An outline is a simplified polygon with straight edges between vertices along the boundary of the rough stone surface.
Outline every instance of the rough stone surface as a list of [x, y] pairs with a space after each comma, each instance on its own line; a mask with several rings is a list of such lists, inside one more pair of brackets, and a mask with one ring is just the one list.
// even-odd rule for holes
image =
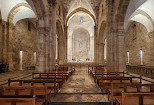
[[12, 44], [13, 44], [13, 52], [12, 50], [13, 55], [12, 57], [14, 64], [14, 68], [18, 69], [19, 67], [20, 60], [19, 53], [21, 49], [23, 52], [23, 69], [26, 69], [26, 67], [34, 66], [35, 65], [34, 62], [34, 54], [36, 51], [36, 29], [32, 23], [30, 23], [31, 30], [29, 32], [28, 27], [28, 19], [24, 19], [26, 20], [22, 20], [17, 23], [14, 29]]
[[[143, 52], [143, 65], [145, 65], [149, 66], [153, 64], [152, 57], [152, 55], [151, 55], [154, 49], [152, 47], [153, 43], [151, 39], [152, 38], [154, 37], [150, 37], [150, 33], [148, 33], [146, 29], [142, 24], [135, 22], [136, 23], [132, 23], [128, 29], [126, 33], [127, 37], [126, 35], [126, 52], [124, 53], [127, 53], [128, 50], [130, 54], [130, 64], [133, 65], [141, 65], [140, 51], [142, 48]], [[134, 32], [134, 24], [136, 24], [136, 38], [133, 38]], [[126, 55], [126, 59], [127, 59], [128, 59], [127, 55]], [[128, 61], [128, 60], [125, 60], [127, 61]]]

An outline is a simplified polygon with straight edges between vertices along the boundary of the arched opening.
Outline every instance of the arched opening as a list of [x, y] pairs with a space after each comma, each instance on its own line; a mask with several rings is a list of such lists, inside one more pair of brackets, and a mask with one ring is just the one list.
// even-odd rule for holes
[[93, 18], [88, 14], [82, 11], [79, 11], [71, 16], [68, 21], [67, 26], [68, 27], [67, 32], [67, 58], [68, 62], [73, 62], [77, 63], [82, 62], [93, 62], [94, 60], [94, 28], [95, 24]]
[[106, 54], [105, 56], [106, 49], [105, 47], [106, 45], [105, 40], [106, 42], [105, 38], [106, 39], [107, 32], [106, 27], [106, 23], [103, 21], [101, 25], [99, 30], [98, 43], [98, 63], [101, 65], [103, 65], [106, 57], [105, 58]]

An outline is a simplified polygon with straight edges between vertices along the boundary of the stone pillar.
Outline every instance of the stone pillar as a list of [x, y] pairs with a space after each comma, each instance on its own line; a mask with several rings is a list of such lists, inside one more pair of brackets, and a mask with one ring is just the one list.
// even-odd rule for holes
[[98, 35], [97, 36], [98, 31], [97, 33], [98, 28], [97, 24], [94, 28], [95, 32], [94, 37], [94, 63], [97, 64], [98, 64], [98, 43], [97, 39]]
[[102, 65], [104, 64], [104, 43], [100, 43], [98, 47], [99, 48], [98, 53], [98, 63]]
[[118, 42], [117, 40], [118, 46], [118, 61], [119, 59], [118, 63], [117, 67], [118, 65], [118, 70], [116, 71], [125, 71], [126, 69], [126, 61], [125, 54], [126, 56], [125, 52], [126, 54], [125, 47], [125, 34], [124, 27], [123, 26], [119, 26], [118, 29]]
[[50, 19], [50, 23], [51, 27], [50, 32], [50, 44], [49, 42], [50, 48], [50, 70], [54, 70], [55, 69], [56, 55], [56, 3], [57, 5], [56, 0], [52, 0], [50, 4], [50, 13], [49, 14], [51, 18]]
[[150, 54], [148, 55], [148, 59], [151, 60], [147, 62], [149, 62], [149, 66], [153, 66], [154, 64], [154, 32], [150, 32], [149, 34], [150, 42], [149, 41], [150, 47], [150, 53], [149, 51]]
[[106, 40], [107, 38], [107, 58], [106, 65], [107, 69], [114, 71], [113, 66], [114, 68], [113, 61], [114, 57], [113, 46], [113, 2], [112, 4], [113, 1], [112, 0], [108, 0], [108, 34]]
[[7, 31], [8, 27], [7, 29], [8, 26], [8, 23], [3, 21], [2, 26], [2, 32], [3, 38], [2, 36], [3, 41], [2, 39], [3, 43], [2, 41], [3, 44], [1, 45], [3, 46], [2, 53], [2, 62], [6, 64], [10, 64], [8, 62], [8, 37], [9, 37], [7, 33], [8, 29]]
[[8, 59], [9, 67], [9, 71], [17, 70], [16, 69], [14, 66], [14, 62], [16, 61], [13, 60], [13, 56], [17, 56], [19, 55], [15, 55], [13, 51], [13, 42], [14, 38], [13, 40], [14, 25], [10, 22], [9, 23], [7, 31], [8, 29], [8, 33], [7, 33], [9, 37], [8, 38]]
[[65, 51], [64, 64], [67, 64], [68, 60], [67, 59], [67, 46], [68, 48], [67, 44], [67, 40], [68, 42], [67, 37], [67, 29], [68, 29], [67, 25], [65, 25], [64, 28], [64, 37], [65, 36], [66, 36], [66, 37], [65, 37], [64, 38], [65, 44]]
[[44, 37], [45, 29], [43, 23], [44, 25], [43, 21], [44, 22], [43, 20], [39, 20], [37, 26], [38, 26], [37, 29], [37, 39], [36, 37], [37, 41], [37, 44], [36, 49], [37, 47], [36, 54], [37, 52], [36, 66], [36, 71], [40, 72], [44, 72], [45, 70], [45, 57], [44, 42]]
[[45, 58], [44, 57], [45, 60], [45, 69], [46, 73], [48, 71], [50, 71], [50, 66], [49, 68], [50, 64], [50, 44], [49, 46], [50, 42], [50, 27], [45, 27], [45, 34], [44, 38], [45, 42], [44, 40], [45, 45], [44, 43], [45, 52], [45, 56], [44, 54]]
[[0, 21], [0, 62], [2, 62], [2, 58], [3, 48], [3, 36], [4, 38], [3, 25], [1, 23], [1, 19]]

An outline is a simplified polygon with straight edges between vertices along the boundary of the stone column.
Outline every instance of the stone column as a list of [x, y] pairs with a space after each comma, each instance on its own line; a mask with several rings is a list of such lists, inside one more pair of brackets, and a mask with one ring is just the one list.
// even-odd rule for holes
[[68, 61], [67, 56], [67, 47], [68, 49], [67, 42], [68, 42], [67, 35], [67, 30], [68, 28], [66, 24], [64, 27], [64, 36], [65, 36], [67, 37], [64, 37], [65, 45], [65, 58], [64, 56], [65, 60], [64, 58], [64, 64], [67, 64]]
[[45, 38], [44, 44], [45, 42], [44, 46], [45, 50], [45, 70], [46, 72], [50, 71], [50, 44], [49, 46], [50, 42], [50, 27], [45, 27], [45, 33], [44, 40]]
[[118, 63], [119, 62], [117, 66], [118, 66], [118, 70], [116, 71], [125, 71], [126, 69], [126, 61], [125, 54], [126, 56], [125, 51], [126, 53], [125, 48], [125, 34], [124, 27], [123, 26], [119, 26], [118, 29], [118, 42], [117, 40], [118, 46], [118, 61], [119, 59]]
[[99, 64], [102, 64], [103, 66], [104, 62], [104, 43], [100, 43], [99, 45], [98, 56], [99, 54], [98, 58]]
[[19, 55], [14, 55], [13, 48], [13, 41], [14, 39], [13, 38], [14, 26], [10, 21], [9, 24], [7, 28], [8, 32], [7, 30], [8, 33], [7, 33], [9, 37], [8, 38], [8, 51], [7, 49], [8, 53], [8, 59], [9, 67], [9, 71], [17, 70], [16, 69], [14, 66], [14, 62], [16, 61], [13, 61], [13, 56], [17, 56]]
[[56, 55], [56, 3], [57, 5], [56, 0], [52, 0], [50, 4], [50, 13], [49, 14], [51, 18], [50, 19], [50, 23], [51, 27], [50, 32], [50, 44], [49, 42], [50, 48], [50, 70], [54, 70], [55, 69]]
[[150, 41], [149, 45], [150, 43], [150, 53], [149, 51], [150, 54], [148, 56], [149, 61], [148, 62], [149, 64], [147, 65], [152, 66], [154, 65], [154, 32], [150, 32], [149, 35]]
[[97, 39], [98, 35], [97, 36], [98, 31], [97, 33], [98, 28], [97, 24], [94, 28], [95, 32], [94, 37], [94, 63], [97, 64], [98, 64], [98, 43]]
[[2, 26], [2, 32], [3, 38], [2, 36], [3, 41], [2, 44], [3, 42], [2, 47], [3, 45], [2, 54], [2, 62], [6, 64], [8, 64], [8, 37], [9, 37], [7, 33], [7, 31], [8, 23], [3, 21]]
[[114, 67], [113, 62], [114, 57], [113, 46], [113, 5], [112, 0], [108, 0], [108, 34], [106, 40], [107, 38], [107, 60], [106, 65], [107, 69], [114, 71], [112, 70], [114, 70], [113, 67]]
[[36, 54], [37, 52], [36, 66], [36, 70], [39, 72], [44, 72], [45, 70], [45, 56], [44, 41], [44, 37], [45, 29], [43, 23], [44, 25], [44, 20], [39, 20], [37, 26], [38, 26], [37, 29], [37, 39], [36, 37], [37, 41], [37, 44], [36, 49], [37, 47]]

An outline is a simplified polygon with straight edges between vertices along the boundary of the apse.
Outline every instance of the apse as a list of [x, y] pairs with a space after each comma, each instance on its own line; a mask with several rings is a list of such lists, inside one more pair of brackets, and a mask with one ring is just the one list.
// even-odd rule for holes
[[84, 12], [81, 11], [76, 13], [69, 18], [67, 26], [68, 26], [67, 35], [67, 56], [68, 62], [73, 62], [77, 63], [84, 62], [93, 62], [94, 60], [94, 28], [95, 24], [93, 18], [88, 14]]

